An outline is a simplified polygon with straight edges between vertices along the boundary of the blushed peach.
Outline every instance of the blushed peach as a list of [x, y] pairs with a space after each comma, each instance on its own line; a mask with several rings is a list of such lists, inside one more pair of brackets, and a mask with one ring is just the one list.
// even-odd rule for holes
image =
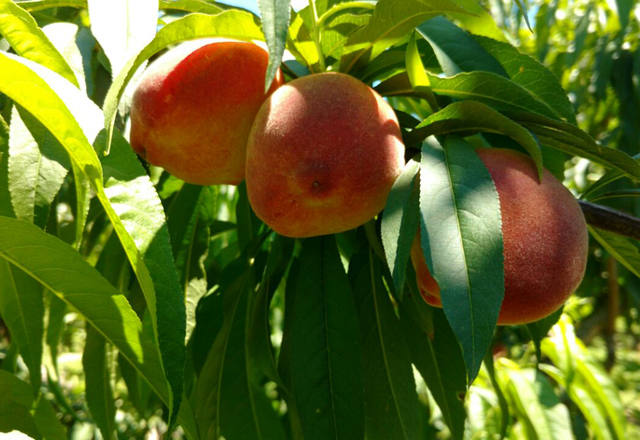
[[[579, 285], [583, 278], [587, 261], [588, 237], [585, 219], [576, 199], [549, 171], [544, 170], [542, 181], [538, 180], [535, 166], [530, 158], [512, 149], [477, 149], [478, 155], [487, 168], [495, 184], [499, 196], [502, 219], [505, 289], [504, 297], [497, 324], [506, 325], [523, 324], [538, 320], [556, 311]], [[416, 272], [418, 286], [425, 301], [432, 305], [441, 307], [440, 290], [436, 281], [429, 272], [417, 235], [411, 250], [411, 259]]]
[[278, 73], [268, 94], [264, 90], [265, 75], [269, 57], [266, 51], [253, 43], [234, 41], [208, 43], [186, 55], [180, 49], [169, 52], [156, 60], [145, 73], [133, 97], [131, 112], [131, 145], [136, 152], [152, 164], [163, 167], [170, 173], [190, 183], [205, 185], [218, 184], [239, 184], [244, 178], [246, 144], [251, 125], [260, 106], [270, 93], [283, 83], [282, 74]]
[[279, 88], [263, 104], [253, 124], [247, 147], [246, 182], [250, 203], [258, 217], [280, 234], [292, 237], [306, 237], [336, 233], [357, 227], [372, 218], [383, 208], [392, 185], [404, 165], [404, 147], [398, 122], [393, 109], [371, 88], [353, 77], [338, 73], [321, 73], [299, 78]]

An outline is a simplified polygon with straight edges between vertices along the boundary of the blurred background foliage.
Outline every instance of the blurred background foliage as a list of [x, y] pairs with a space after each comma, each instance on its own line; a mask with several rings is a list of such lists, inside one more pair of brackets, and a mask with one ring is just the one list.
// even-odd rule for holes
[[[496, 333], [493, 352], [465, 397], [467, 416], [465, 439], [521, 438], [540, 439], [640, 439], [640, 279], [631, 270], [615, 260], [593, 239], [585, 281], [563, 309], [562, 317], [541, 344], [539, 354], [530, 340], [532, 327], [500, 327]], [[640, 5], [631, 0], [485, 0], [482, 4], [489, 11], [509, 42], [551, 69], [570, 96], [580, 128], [605, 145], [636, 155], [640, 152]], [[85, 343], [84, 320], [51, 294], [47, 308], [45, 361], [46, 397], [55, 403], [54, 409], [74, 440], [102, 438], [86, 406], [83, 361]], [[206, 279], [217, 279], [227, 265], [241, 254], [240, 236], [234, 227], [238, 215], [250, 215], [247, 206], [238, 205], [238, 191], [230, 187], [185, 191], [182, 182], [151, 169], [167, 212], [177, 212], [193, 198], [207, 198], [210, 212], [200, 214], [216, 221], [191, 226], [195, 246], [202, 246], [199, 260], [182, 262], [193, 266], [193, 276], [183, 281], [196, 300], [208, 294]], [[146, 384], [126, 369], [127, 362], [118, 363], [118, 354], [112, 348], [106, 352], [115, 399], [115, 417], [119, 438], [160, 438], [167, 430], [160, 402], [151, 393]], [[110, 64], [87, 28], [90, 19], [85, 9], [63, 7], [32, 11], [40, 26], [54, 34], [53, 23], [66, 22], [80, 26], [77, 41], [83, 57], [88, 95], [100, 106], [110, 82]], [[631, 195], [623, 178], [595, 189], [591, 186], [605, 174], [604, 168], [578, 157], [565, 164], [565, 184], [578, 195], [640, 216], [638, 198], [618, 198], [615, 194]], [[442, 415], [428, 389], [416, 373], [421, 400], [431, 422], [424, 438], [446, 438], [450, 436]], [[29, 373], [4, 327], [0, 325], [0, 368], [26, 380]], [[283, 307], [281, 284], [277, 289], [270, 313], [273, 345], [279, 348]], [[73, 242], [73, 222], [66, 217], [65, 206], [72, 205], [63, 192], [57, 203], [57, 234]], [[82, 250], [89, 261], [109, 246], [109, 233], [94, 241], [94, 248]], [[219, 307], [211, 294], [190, 313], [207, 313]], [[195, 328], [195, 342], [207, 345], [207, 328]], [[104, 217], [89, 218], [89, 230], [102, 231]], [[159, 22], [168, 23], [183, 12], [164, 10]], [[274, 407], [282, 414], [286, 409], [274, 390]], [[348, 249], [348, 236], [340, 244]], [[179, 439], [180, 429], [169, 435]]]

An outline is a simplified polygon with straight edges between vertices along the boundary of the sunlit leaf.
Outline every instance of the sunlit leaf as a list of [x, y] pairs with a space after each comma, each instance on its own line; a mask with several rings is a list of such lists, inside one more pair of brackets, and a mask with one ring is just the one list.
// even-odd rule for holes
[[503, 249], [499, 198], [494, 184], [489, 173], [470, 145], [458, 138], [450, 138], [443, 148], [433, 140], [423, 143], [420, 174], [421, 246], [431, 273], [438, 284], [445, 314], [462, 347], [470, 383], [475, 377], [490, 345], [504, 293]]

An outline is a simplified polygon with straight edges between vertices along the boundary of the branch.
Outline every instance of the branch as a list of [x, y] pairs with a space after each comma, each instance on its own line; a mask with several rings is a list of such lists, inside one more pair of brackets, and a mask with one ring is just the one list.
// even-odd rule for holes
[[606, 230], [638, 240], [640, 240], [640, 218], [635, 217], [623, 212], [604, 206], [585, 201], [580, 200], [579, 203], [587, 222], [591, 225], [600, 229]]

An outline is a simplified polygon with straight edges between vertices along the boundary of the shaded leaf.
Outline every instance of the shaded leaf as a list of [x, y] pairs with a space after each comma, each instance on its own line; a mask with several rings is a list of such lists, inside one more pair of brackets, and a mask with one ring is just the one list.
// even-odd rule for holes
[[630, 156], [622, 151], [600, 145], [586, 133], [574, 126], [565, 122], [551, 119], [538, 114], [517, 111], [506, 115], [525, 126], [537, 136], [540, 143], [567, 153], [587, 158], [603, 165], [616, 168], [634, 179], [640, 178], [640, 164]]
[[449, 325], [443, 312], [429, 307], [420, 296], [412, 293], [406, 296], [402, 304], [400, 316], [405, 338], [410, 349], [412, 361], [420, 373], [437, 403], [454, 439], [461, 439], [463, 435], [466, 416], [463, 397], [467, 387], [467, 376], [463, 357], [457, 340]]
[[304, 240], [298, 267], [290, 273], [286, 294], [292, 297], [287, 303], [288, 308], [284, 332], [288, 341], [290, 353], [287, 359], [289, 389], [294, 398], [296, 409], [299, 416], [304, 437], [309, 439], [344, 438], [362, 438], [364, 433], [364, 415], [358, 327], [354, 318], [356, 310], [350, 286], [342, 265], [334, 237], [328, 236]]
[[290, 12], [290, 0], [258, 0], [258, 4], [262, 21], [262, 28], [268, 48], [269, 54], [269, 61], [265, 78], [265, 92], [268, 91], [277, 72], [284, 52], [289, 24]]
[[376, 3], [372, 18], [366, 26], [355, 32], [349, 37], [345, 50], [346, 55], [341, 60], [341, 71], [349, 72], [363, 55], [368, 53], [371, 59], [375, 58], [386, 49], [402, 38], [413, 28], [429, 18], [442, 13], [449, 12], [467, 13], [456, 2], [449, 0], [435, 0], [427, 2], [416, 0], [381, 0]]
[[19, 268], [15, 267], [5, 260], [0, 260], [0, 313], [10, 332], [13, 343], [17, 344], [21, 354], [29, 370], [31, 383], [34, 390], [39, 390], [41, 382], [42, 345], [43, 333], [43, 321], [44, 311], [42, 286], [35, 281]]
[[428, 41], [434, 51], [443, 71], [448, 77], [464, 71], [471, 71], [480, 70], [506, 76], [506, 73], [500, 64], [477, 43], [470, 34], [456, 26], [444, 17], [435, 17], [417, 26], [417, 32]]
[[107, 352], [107, 348], [104, 337], [91, 326], [87, 326], [85, 346], [82, 358], [82, 363], [85, 376], [85, 393], [86, 401], [94, 421], [99, 428], [104, 439], [116, 439], [115, 413], [115, 404], [113, 394], [111, 387], [111, 377], [108, 365]]
[[352, 258], [350, 265], [349, 274], [356, 299], [360, 328], [362, 363], [361, 373], [364, 384], [365, 412], [365, 438], [372, 440], [405, 439], [415, 439], [421, 431], [420, 407], [418, 401], [409, 352], [391, 302], [382, 281], [381, 269], [370, 251]]
[[410, 251], [412, 243], [419, 226], [418, 213], [418, 188], [415, 182], [419, 167], [418, 163], [414, 161], [409, 161], [400, 176], [396, 179], [388, 196], [381, 223], [381, 237], [388, 266], [392, 276], [396, 293], [401, 294], [404, 286], [407, 264], [409, 260]]
[[425, 138], [431, 135], [441, 135], [460, 132], [467, 133], [473, 133], [477, 131], [503, 134], [509, 137], [522, 146], [529, 154], [536, 165], [539, 178], [542, 179], [543, 165], [542, 153], [537, 141], [528, 130], [490, 107], [477, 101], [465, 101], [453, 102], [443, 109], [431, 115], [414, 128], [411, 133], [411, 137]]

